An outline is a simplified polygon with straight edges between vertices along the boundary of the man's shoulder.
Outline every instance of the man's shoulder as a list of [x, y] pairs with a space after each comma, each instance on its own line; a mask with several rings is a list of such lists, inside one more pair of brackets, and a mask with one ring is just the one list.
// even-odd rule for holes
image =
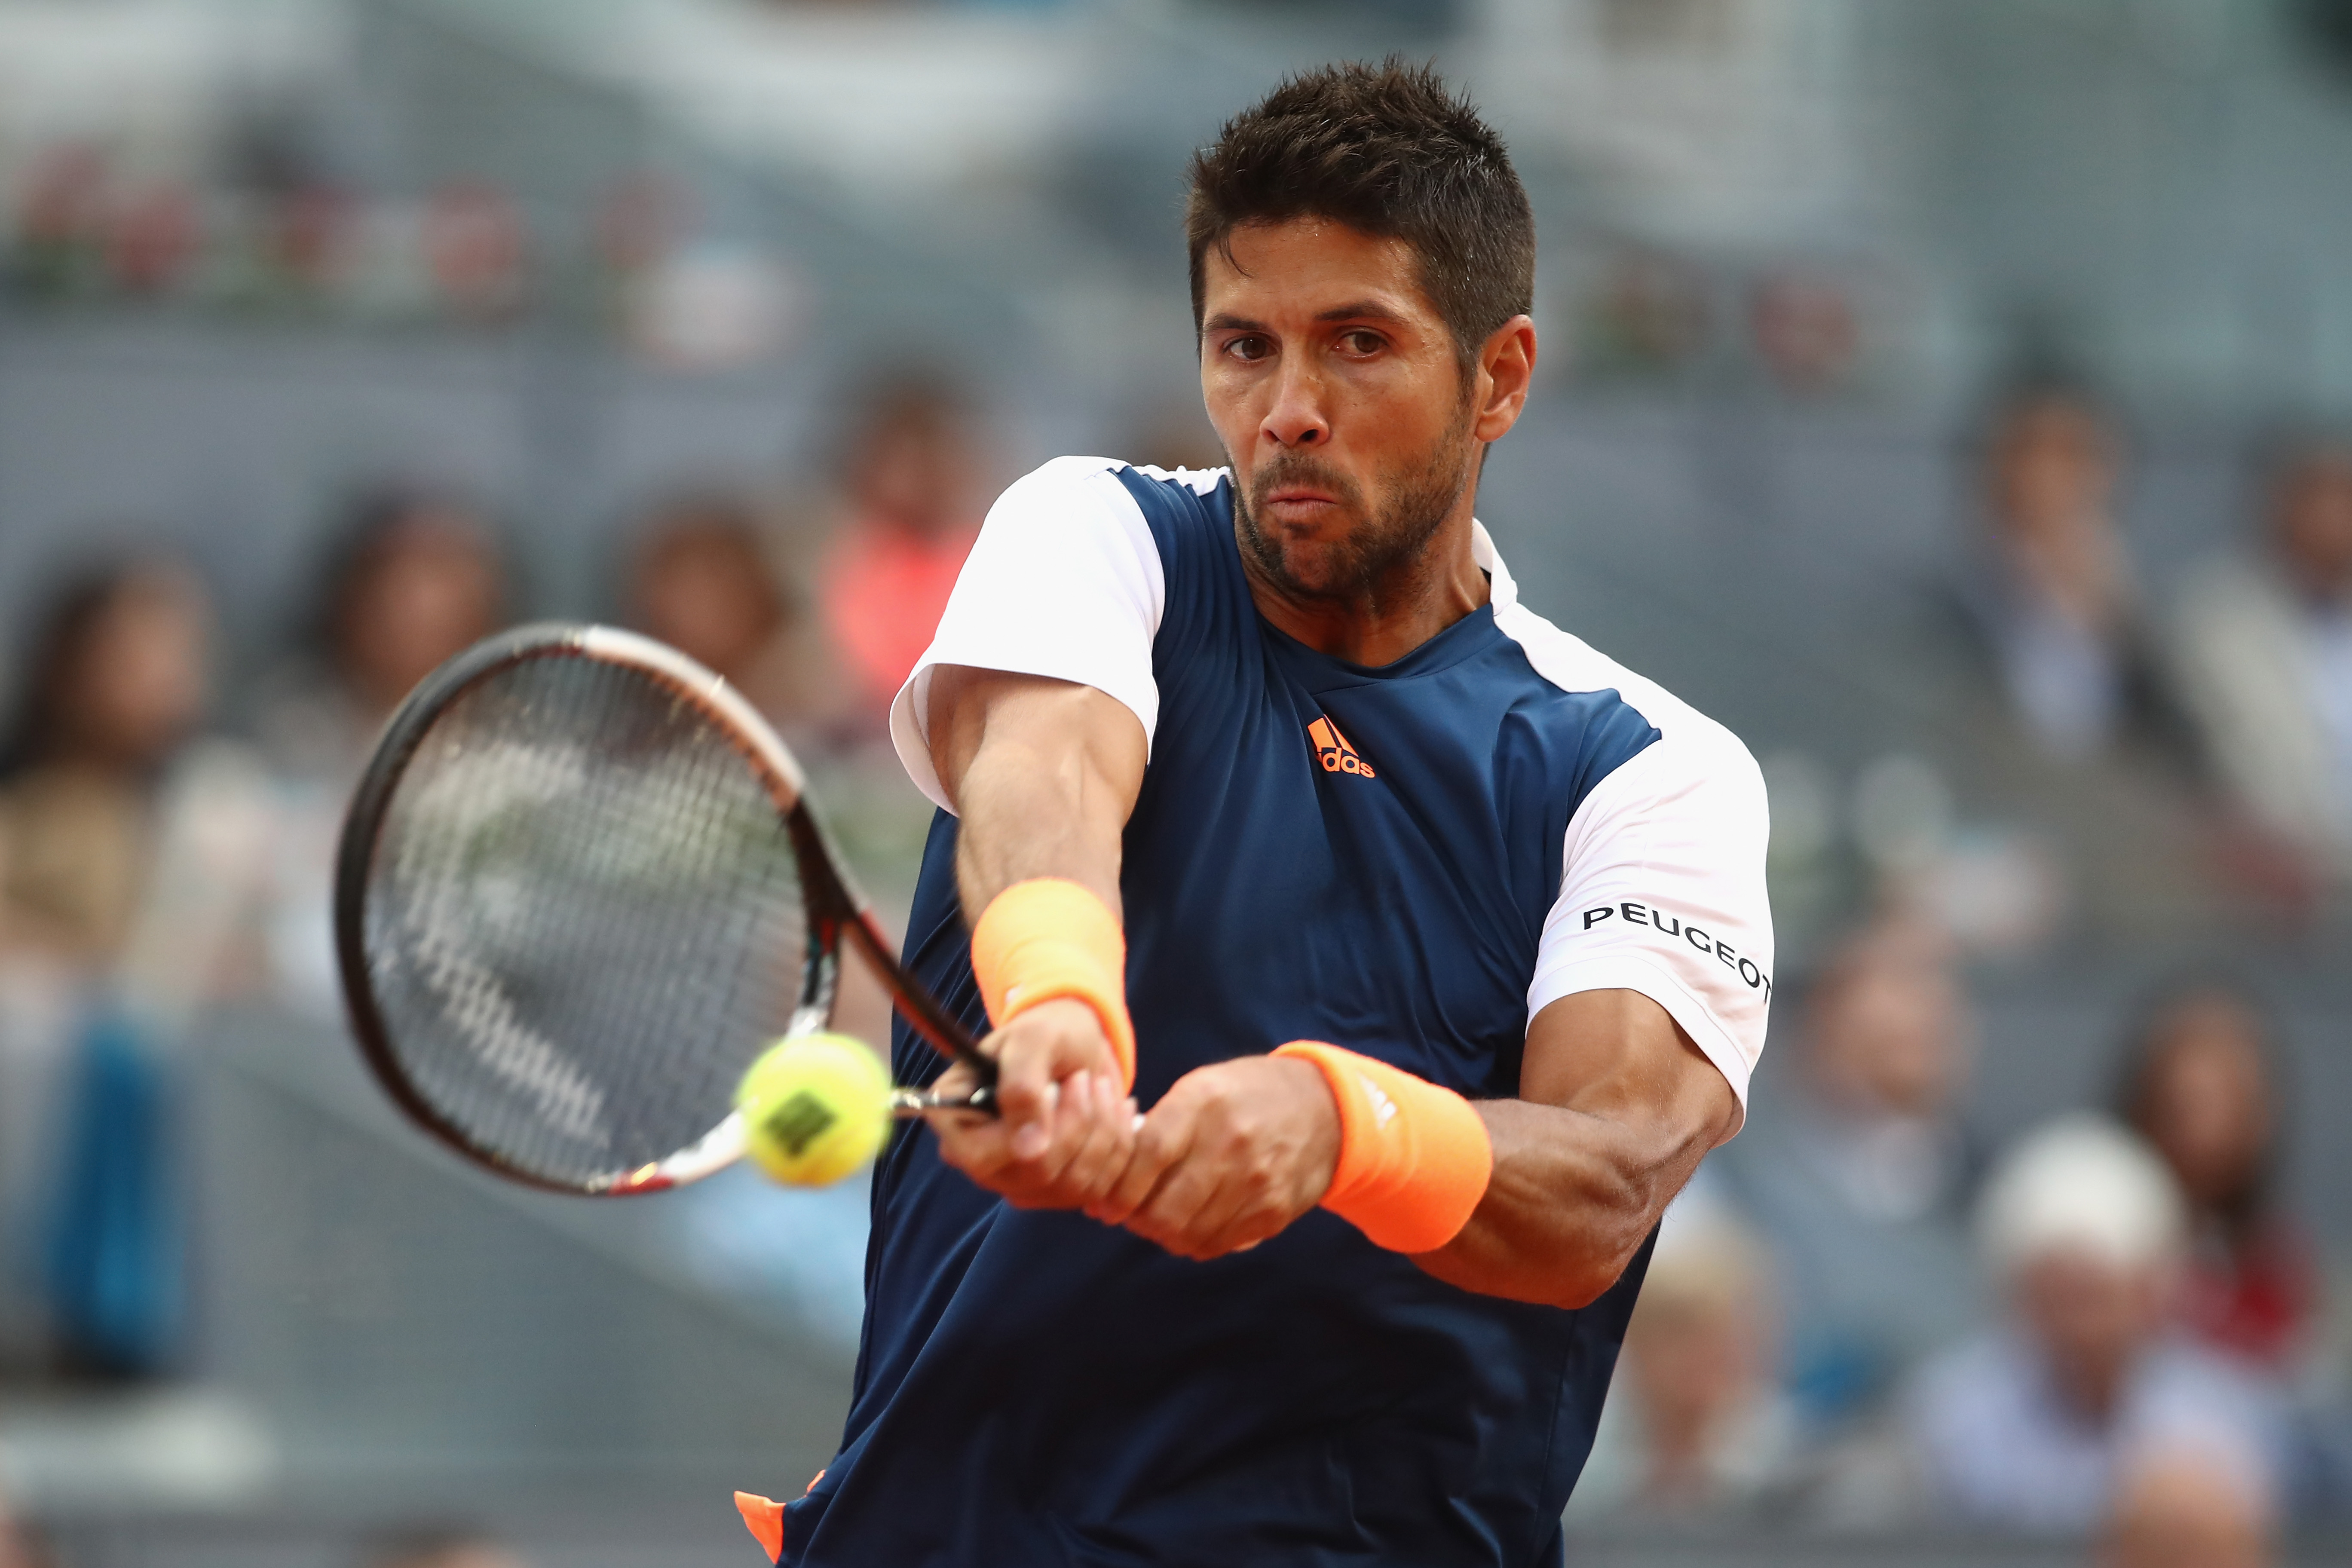
[[1214, 494], [1230, 475], [1227, 469], [1164, 468], [1105, 456], [1066, 455], [1049, 459], [1015, 480], [1004, 492], [1004, 500], [1078, 495], [1108, 496], [1122, 490], [1131, 495], [1154, 491], [1204, 497]]
[[1643, 757], [1647, 767], [1717, 776], [1727, 773], [1761, 781], [1760, 770], [1746, 746], [1733, 731], [1671, 692], [1514, 599], [1496, 605], [1496, 626], [1517, 645], [1548, 690], [1549, 701], [1538, 701], [1538, 709], [1550, 708], [1585, 730], [1601, 726], [1652, 735], [1655, 742], [1629, 749], [1623, 760]]
[[1108, 457], [1075, 455], [1052, 458], [1008, 486], [990, 512], [990, 522], [1029, 535], [1043, 528], [1050, 537], [1067, 530], [1091, 528], [1130, 535], [1139, 544], [1146, 535], [1162, 557], [1192, 538], [1221, 537], [1229, 527], [1227, 469], [1166, 469]]

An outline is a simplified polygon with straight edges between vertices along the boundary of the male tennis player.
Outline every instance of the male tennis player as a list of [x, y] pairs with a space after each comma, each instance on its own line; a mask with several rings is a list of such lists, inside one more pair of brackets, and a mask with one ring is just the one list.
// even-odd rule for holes
[[[864, 1343], [842, 1452], [782, 1520], [781, 1561], [802, 1564], [1532, 1564], [1560, 1562], [1559, 1512], [1585, 1458], [1655, 1222], [1705, 1152], [1736, 1130], [1772, 989], [1759, 773], [1732, 734], [1526, 609], [1472, 506], [1483, 454], [1518, 417], [1534, 363], [1531, 214], [1501, 141], [1431, 73], [1391, 66], [1314, 71], [1235, 119], [1193, 164], [1188, 226], [1204, 398], [1232, 468], [1176, 474], [1081, 457], [1047, 463], [998, 501], [892, 722], [908, 768], [940, 806], [907, 941], [909, 967], [973, 1023], [994, 1022], [1003, 1118], [935, 1114], [932, 1137], [901, 1133], [877, 1169]], [[904, 1080], [936, 1068], [902, 1025], [894, 1046]]]

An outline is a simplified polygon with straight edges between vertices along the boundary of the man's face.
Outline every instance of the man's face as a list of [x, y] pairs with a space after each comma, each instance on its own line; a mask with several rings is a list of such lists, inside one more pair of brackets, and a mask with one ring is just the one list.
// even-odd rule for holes
[[2048, 395], [2007, 413], [1995, 440], [1993, 485], [1998, 521], [2018, 535], [2034, 537], [2105, 521], [2116, 479], [2116, 455], [2111, 438], [2095, 409], [2063, 396]]
[[2055, 1247], [2026, 1261], [2013, 1280], [2018, 1306], [2058, 1385], [2085, 1415], [2105, 1419], [2137, 1358], [2162, 1330], [2167, 1306], [2166, 1272], [2159, 1264], [2125, 1265], [2080, 1248]]
[[2324, 594], [2341, 595], [2352, 590], [2352, 449], [2329, 449], [2305, 458], [2281, 485], [2274, 505], [2278, 543], [2290, 566], [2313, 588]]
[[164, 760], [199, 722], [207, 700], [210, 628], [205, 604], [195, 584], [167, 568], [143, 571], [120, 588], [95, 626], [68, 697], [70, 720], [88, 752], [118, 766], [150, 767]]
[[1231, 261], [1213, 246], [1205, 256], [1202, 371], [1205, 406], [1235, 469], [1237, 531], [1253, 565], [1281, 592], [1298, 599], [1354, 599], [1375, 595], [1395, 568], [1419, 557], [1469, 482], [1477, 443], [1473, 434], [1479, 372], [1461, 370], [1452, 335], [1421, 285], [1416, 257], [1403, 240], [1373, 237], [1337, 222], [1307, 217], [1277, 225], [1244, 226], [1232, 236]]
[[2260, 1022], [2242, 1004], [2225, 994], [2189, 997], [2172, 1013], [2151, 1068], [2142, 1105], [2145, 1130], [2193, 1205], [2223, 1208], [2257, 1184], [2276, 1134], [2273, 1090], [2263, 1050]]
[[343, 657], [351, 677], [369, 699], [389, 706], [444, 660], [495, 628], [500, 595], [497, 567], [472, 518], [459, 512], [429, 506], [405, 519], [370, 572], [355, 588], [344, 631]]
[[1851, 1110], [1921, 1117], [1937, 1117], [1948, 1111], [1967, 1071], [1965, 1007], [1948, 973], [1937, 964], [1895, 959], [1864, 960], [1818, 1002], [1811, 1037], [1811, 1064], [1822, 1089]]

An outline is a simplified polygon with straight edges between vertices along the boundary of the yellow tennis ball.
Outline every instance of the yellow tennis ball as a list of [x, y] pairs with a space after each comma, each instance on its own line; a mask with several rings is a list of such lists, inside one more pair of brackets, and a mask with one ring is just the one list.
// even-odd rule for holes
[[739, 1085], [734, 1102], [745, 1119], [747, 1152], [768, 1175], [781, 1183], [812, 1187], [832, 1184], [857, 1170], [877, 1152], [890, 1131], [888, 1069], [874, 1051], [854, 1037], [832, 1032], [784, 1038], [756, 1060]]

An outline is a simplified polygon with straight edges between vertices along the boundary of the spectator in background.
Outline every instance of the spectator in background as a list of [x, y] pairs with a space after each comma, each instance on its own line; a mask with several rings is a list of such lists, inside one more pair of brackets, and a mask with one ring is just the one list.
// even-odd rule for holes
[[782, 580], [759, 515], [749, 503], [717, 491], [681, 495], [655, 509], [641, 528], [624, 586], [625, 613], [631, 626], [688, 654], [726, 679], [784, 731], [823, 730], [841, 721], [845, 696], [831, 672], [829, 652], [814, 636], [790, 587]]
[[[622, 592], [629, 624], [695, 658], [735, 686], [793, 744], [807, 764], [823, 769], [838, 739], [856, 729], [856, 700], [835, 676], [830, 654], [802, 616], [778, 570], [758, 512], [737, 498], [713, 491], [684, 494], [656, 509], [645, 522]], [[892, 1012], [887, 993], [865, 965], [851, 963], [843, 968], [833, 1022], [842, 1031], [869, 1041], [887, 1041]], [[866, 826], [860, 806], [852, 805], [845, 820], [855, 830]]]
[[54, 601], [36, 642], [13, 734], [0, 756], [0, 951], [39, 953], [82, 968], [99, 969], [120, 953], [130, 935], [152, 849], [156, 790], [168, 765], [201, 720], [208, 701], [209, 610], [194, 579], [172, 563], [149, 560], [94, 572], [71, 584]]
[[[0, 1225], [34, 1230], [0, 1237], [0, 1257], [11, 1264], [41, 1250], [45, 1330], [70, 1371], [135, 1376], [160, 1370], [170, 1352], [180, 1312], [174, 1177], [168, 1162], [171, 1100], [164, 1064], [198, 1007], [250, 979], [249, 935], [271, 824], [258, 772], [237, 750], [217, 743], [189, 745], [209, 698], [209, 626], [205, 597], [193, 577], [170, 562], [141, 560], [95, 572], [70, 585], [50, 606], [34, 651], [0, 789]], [[49, 1211], [36, 1226], [19, 1195], [37, 1195]], [[17, 1314], [0, 1298], [0, 1326]]]
[[2352, 875], [2352, 438], [2294, 442], [2270, 467], [2266, 527], [2259, 550], [2210, 562], [2192, 576], [2181, 596], [2176, 627], [2176, 660], [2211, 767], [2245, 816], [2302, 858], [2315, 883]]
[[2027, 1137], [1993, 1173], [1980, 1211], [1980, 1236], [1988, 1263], [2007, 1294], [2011, 1320], [2000, 1329], [1940, 1357], [1922, 1374], [1910, 1415], [1929, 1491], [1951, 1516], [1972, 1524], [2032, 1532], [2087, 1534], [2111, 1515], [2120, 1479], [2158, 1455], [2191, 1456], [2208, 1470], [2240, 1478], [2264, 1515], [2280, 1497], [2283, 1430], [2252, 1383], [2171, 1331], [2172, 1300], [2187, 1236], [2186, 1212], [2168, 1170], [2134, 1135], [2099, 1118], [2066, 1117]]
[[2144, 622], [2138, 594], [2113, 509], [2119, 463], [2118, 437], [2100, 408], [2078, 390], [2043, 383], [2010, 395], [1995, 410], [1985, 443], [1987, 549], [1962, 597], [2015, 720], [2046, 754], [2069, 761], [2134, 744], [2159, 750], [2178, 746], [2178, 723]]
[[2246, 996], [2226, 986], [2204, 983], [2168, 994], [2149, 1009], [2125, 1047], [2118, 1110], [2167, 1164], [2185, 1200], [2190, 1245], [2181, 1299], [2182, 1321], [2200, 1342], [2273, 1373], [2289, 1371], [2308, 1342], [2319, 1303], [2319, 1274], [2311, 1245], [2276, 1204], [2279, 1112], [2275, 1049], [2260, 1012]]
[[2037, 378], [1993, 404], [1979, 450], [1979, 534], [1940, 616], [1919, 619], [1927, 641], [1923, 699], [1949, 727], [1930, 751], [1957, 790], [1962, 812], [2027, 846], [2057, 908], [2108, 940], [2177, 938], [2204, 931], [2223, 911], [2212, 874], [2209, 823], [2197, 784], [2195, 742], [2149, 628], [2115, 509], [2122, 446], [2107, 413], [2077, 387]]
[[262, 740], [281, 773], [331, 785], [339, 796], [355, 781], [379, 730], [399, 701], [436, 665], [497, 628], [505, 619], [505, 573], [488, 531], [474, 510], [453, 497], [422, 489], [390, 487], [365, 492], [352, 506], [318, 591], [310, 644], [294, 666], [276, 673], [257, 717]]
[[1666, 1211], [1623, 1345], [1594, 1447], [1569, 1507], [1571, 1521], [1612, 1513], [1677, 1519], [1756, 1508], [1793, 1480], [1799, 1424], [1772, 1380], [1775, 1328], [1763, 1251], [1702, 1177]]
[[958, 398], [934, 382], [909, 379], [888, 388], [877, 397], [847, 443], [844, 472], [844, 517], [819, 575], [826, 623], [839, 660], [872, 724], [877, 727], [933, 634], [962, 564], [979, 533], [983, 471], [968, 411]]
[[1807, 992], [1793, 1077], [1759, 1080], [1757, 1110], [1745, 1134], [1709, 1158], [1732, 1199], [1754, 1219], [1780, 1266], [1790, 1386], [1808, 1418], [1828, 1426], [1864, 1415], [1913, 1367], [1974, 1325], [1979, 1299], [1963, 1218], [1972, 1161], [1955, 1108], [1966, 1074], [1969, 1018], [1940, 942], [1927, 931], [1888, 925], [1854, 936], [1825, 963]]
[[330, 914], [334, 853], [345, 805], [383, 723], [402, 699], [436, 666], [499, 626], [505, 617], [505, 573], [489, 531], [475, 511], [450, 495], [388, 486], [365, 492], [352, 505], [312, 602], [316, 607], [307, 647], [267, 680], [255, 716], [255, 730], [276, 780], [281, 821], [272, 838], [274, 899], [269, 913], [269, 958], [281, 999], [322, 1017], [340, 1017]]

